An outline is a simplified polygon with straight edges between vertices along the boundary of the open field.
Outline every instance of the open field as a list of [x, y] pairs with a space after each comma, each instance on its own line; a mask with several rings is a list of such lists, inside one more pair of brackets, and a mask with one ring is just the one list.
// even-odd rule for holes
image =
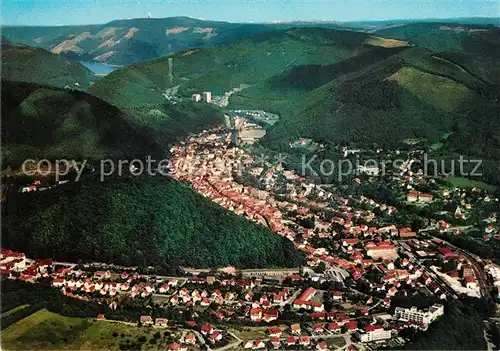
[[403, 140], [403, 143], [410, 145], [414, 145], [424, 141], [426, 141], [426, 139], [424, 138], [408, 138]]
[[326, 341], [329, 347], [329, 349], [336, 350], [334, 349], [339, 348], [345, 346], [346, 343], [344, 338], [343, 337], [340, 337], [336, 338], [326, 339]]
[[270, 337], [266, 333], [267, 328], [265, 327], [242, 327], [242, 330], [230, 329], [229, 331], [233, 333], [238, 337], [243, 340], [267, 339]]
[[494, 192], [495, 191], [497, 187], [493, 185], [489, 184], [479, 181], [473, 180], [466, 178], [462, 178], [450, 176], [444, 178], [444, 180], [450, 183], [455, 186], [463, 188], [471, 187], [475, 187], [483, 189], [490, 192]]
[[123, 324], [104, 321], [98, 321], [88, 318], [75, 318], [62, 316], [43, 309], [10, 326], [2, 331], [2, 349], [7, 350], [32, 349], [49, 350], [99, 350], [103, 349], [118, 350], [121, 344], [127, 344], [129, 348], [139, 349], [166, 348], [168, 344], [174, 340], [164, 334], [167, 330], [148, 327], [137, 327]]

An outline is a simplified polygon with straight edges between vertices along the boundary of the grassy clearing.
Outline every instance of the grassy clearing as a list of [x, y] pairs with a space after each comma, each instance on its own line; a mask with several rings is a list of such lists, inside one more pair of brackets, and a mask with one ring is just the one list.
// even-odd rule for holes
[[483, 189], [489, 192], [494, 192], [497, 188], [496, 186], [479, 181], [473, 180], [466, 178], [462, 178], [450, 176], [448, 176], [443, 179], [455, 186], [460, 188], [475, 187]]
[[[463, 102], [474, 96], [473, 92], [463, 85], [447, 78], [420, 71], [410, 67], [404, 67], [387, 79], [396, 81], [399, 85], [407, 89], [419, 99], [436, 108], [449, 112], [453, 112], [457, 110], [462, 106]], [[441, 98], [446, 95], [446, 99]]]
[[326, 339], [326, 341], [329, 347], [329, 349], [333, 349], [342, 347], [346, 345], [345, 339], [343, 337], [340, 337], [336, 338]]
[[243, 340], [244, 340], [266, 339], [270, 337], [266, 334], [267, 328], [263, 327], [243, 327], [243, 329], [241, 330], [231, 329], [229, 330], [233, 333], [238, 337]]
[[408, 46], [408, 42], [394, 39], [391, 39], [374, 36], [370, 36], [366, 41], [366, 44], [375, 46], [379, 46], [388, 48], [395, 47], [401, 47]]
[[[166, 329], [157, 329], [150, 327], [139, 327], [104, 321], [98, 321], [88, 318], [75, 318], [62, 316], [43, 309], [10, 326], [2, 331], [2, 349], [7, 350], [33, 349], [44, 350], [118, 350], [120, 344], [135, 345], [139, 348], [144, 349], [158, 348], [165, 349], [169, 343], [179, 339], [180, 335], [165, 335]], [[160, 333], [159, 338], [155, 339], [154, 333]], [[154, 344], [149, 343], [154, 339]]]
[[437, 143], [433, 143], [430, 147], [431, 150], [437, 150], [443, 147], [445, 145], [441, 142], [435, 142]]
[[410, 145], [414, 145], [419, 143], [422, 142], [426, 141], [426, 139], [424, 138], [408, 138], [403, 140], [403, 143]]
[[18, 349], [66, 349], [70, 346], [76, 349], [80, 338], [80, 334], [90, 326], [91, 322], [87, 319], [63, 317], [43, 309], [21, 320], [5, 329], [2, 333], [2, 348], [7, 350]]

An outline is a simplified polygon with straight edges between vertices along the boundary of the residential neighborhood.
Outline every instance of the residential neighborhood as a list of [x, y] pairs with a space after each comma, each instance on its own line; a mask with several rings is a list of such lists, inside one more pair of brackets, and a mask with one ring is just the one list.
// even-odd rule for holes
[[[460, 188], [444, 188], [431, 181], [431, 186], [423, 186], [424, 178], [411, 170], [411, 161], [392, 171], [387, 180], [401, 189], [403, 203], [431, 206], [438, 201], [446, 203], [459, 198], [455, 212], [443, 212], [441, 217], [430, 217], [417, 226], [400, 220], [401, 208], [377, 201], [365, 195], [348, 194], [349, 189], [378, 181], [379, 172], [365, 167], [353, 176], [352, 185], [335, 192], [294, 171], [251, 153], [251, 144], [235, 145], [230, 131], [222, 127], [187, 137], [186, 141], [172, 148], [172, 177], [189, 185], [203, 196], [237, 215], [259, 224], [288, 240], [305, 255], [304, 266], [286, 269], [241, 270], [231, 266], [202, 269], [183, 267], [180, 275], [165, 277], [139, 268], [93, 263], [80, 264], [27, 258], [25, 254], [1, 249], [0, 272], [4, 278], [36, 284], [47, 281], [64, 296], [100, 304], [103, 311], [94, 318], [101, 323], [128, 323], [139, 328], [155, 328], [179, 331], [180, 338], [168, 348], [172, 350], [197, 349], [286, 349], [293, 348], [323, 350], [363, 349], [403, 345], [408, 330], [423, 331], [447, 313], [444, 304], [464, 296], [483, 297], [497, 301], [499, 297], [500, 267], [491, 260], [485, 260], [450, 243], [441, 234], [461, 232], [472, 227], [459, 224], [473, 214], [475, 204], [498, 202], [478, 189], [465, 194]], [[483, 240], [497, 240], [500, 236], [496, 222], [496, 213], [486, 212]], [[136, 317], [125, 313], [132, 301], [139, 301]], [[417, 298], [428, 302], [423, 308], [411, 304]], [[256, 128], [251, 122], [244, 122], [240, 128]]]

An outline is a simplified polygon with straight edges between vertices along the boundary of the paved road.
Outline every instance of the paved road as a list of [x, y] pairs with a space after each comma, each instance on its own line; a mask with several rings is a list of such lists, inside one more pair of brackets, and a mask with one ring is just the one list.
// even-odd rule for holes
[[138, 327], [138, 323], [127, 322], [125, 321], [115, 320], [105, 319], [101, 319], [97, 321], [101, 321], [111, 323], [122, 324], [132, 326]]

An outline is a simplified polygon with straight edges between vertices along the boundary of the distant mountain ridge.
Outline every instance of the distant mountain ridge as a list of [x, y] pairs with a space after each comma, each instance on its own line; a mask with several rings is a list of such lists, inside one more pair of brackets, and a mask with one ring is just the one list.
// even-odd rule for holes
[[[335, 21], [297, 21], [270, 23], [234, 23], [219, 21], [209, 21], [185, 17], [171, 17], [167, 18], [142, 18], [115, 20], [105, 24], [84, 25], [76, 26], [53, 26], [43, 27], [32, 26], [2, 26], [2, 36], [10, 41], [43, 48], [52, 52], [80, 60], [100, 62], [119, 65], [128, 65], [170, 55], [190, 49], [225, 44], [235, 40], [264, 33], [284, 30], [296, 27], [320, 27], [334, 29], [359, 30], [357, 31], [373, 30], [393, 24], [402, 25], [408, 25], [415, 24], [415, 20], [339, 22]], [[495, 25], [495, 18], [434, 20], [435, 23], [454, 24], [474, 24], [480, 26]], [[431, 20], [424, 20], [422, 24], [426, 24]]]
[[[2, 26], [2, 35], [9, 40], [27, 45], [41, 47], [54, 53], [61, 54], [75, 59], [121, 65], [127, 65], [160, 57], [188, 49], [227, 43], [234, 40], [270, 31], [274, 31], [292, 27], [294, 24], [263, 24], [235, 23], [199, 20], [187, 17], [173, 17], [161, 19], [151, 18], [140, 18], [114, 21], [100, 25], [38, 27], [22, 26]], [[324, 24], [332, 28], [341, 28], [336, 24]], [[303, 26], [313, 26], [311, 22]]]
[[496, 58], [500, 58], [500, 47], [498, 43], [500, 36], [500, 28], [492, 25], [479, 25], [439, 22], [416, 22], [414, 23], [390, 24], [370, 30], [367, 32], [385, 37], [408, 41], [414, 45], [427, 48], [436, 51], [458, 51]]

